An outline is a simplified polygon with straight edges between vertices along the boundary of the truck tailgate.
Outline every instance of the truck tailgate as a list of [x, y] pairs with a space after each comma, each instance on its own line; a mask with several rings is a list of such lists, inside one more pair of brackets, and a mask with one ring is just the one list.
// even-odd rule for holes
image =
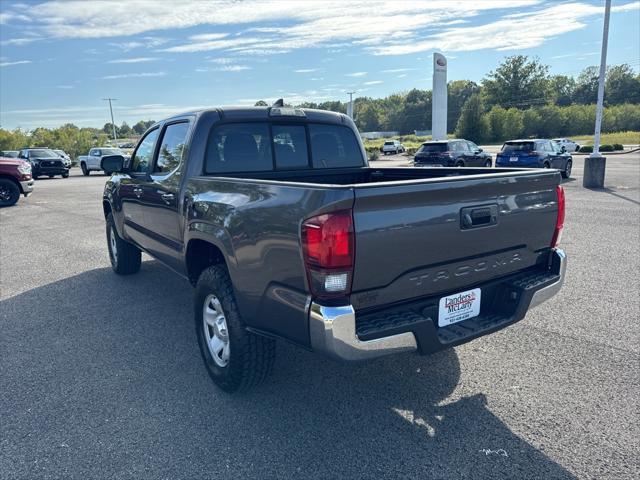
[[356, 308], [366, 308], [466, 288], [544, 262], [553, 236], [558, 211], [556, 188], [561, 179], [557, 171], [542, 170], [535, 172], [452, 177], [434, 180], [403, 182], [391, 185], [356, 185], [353, 211], [356, 242], [352, 302]]

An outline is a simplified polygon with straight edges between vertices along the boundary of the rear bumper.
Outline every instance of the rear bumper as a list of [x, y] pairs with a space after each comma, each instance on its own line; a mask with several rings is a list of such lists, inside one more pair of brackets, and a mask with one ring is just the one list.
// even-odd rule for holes
[[475, 338], [497, 331], [522, 319], [529, 309], [539, 305], [554, 296], [562, 287], [566, 271], [566, 254], [560, 248], [551, 251], [548, 266], [520, 273], [479, 286], [484, 289], [480, 316], [442, 328], [437, 326], [437, 301], [443, 295], [372, 313], [357, 315], [352, 306], [324, 306], [312, 302], [310, 310], [310, 329], [311, 345], [314, 350], [340, 360], [349, 361], [364, 360], [395, 353], [419, 350], [421, 354], [427, 354], [465, 343]]

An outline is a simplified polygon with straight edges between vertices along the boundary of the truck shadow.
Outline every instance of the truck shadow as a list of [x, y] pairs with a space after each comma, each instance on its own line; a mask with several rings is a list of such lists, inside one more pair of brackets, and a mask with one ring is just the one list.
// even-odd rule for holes
[[196, 478], [213, 473], [222, 478], [272, 477], [337, 478], [574, 478], [568, 471], [516, 434], [488, 407], [484, 394], [464, 394], [469, 387], [460, 384], [460, 364], [454, 349], [431, 356], [403, 355], [352, 365], [340, 364], [280, 342], [275, 373], [266, 385], [244, 395], [227, 395], [212, 385], [199, 358], [192, 317], [191, 287], [154, 261], [144, 262], [141, 273], [131, 277], [116, 277], [109, 268], [94, 269], [6, 299], [0, 305], [2, 390], [9, 394], [0, 397], [8, 469], [18, 476], [38, 476], [33, 461], [46, 461], [50, 475], [99, 464], [101, 477], [128, 475], [135, 470], [140, 476]]

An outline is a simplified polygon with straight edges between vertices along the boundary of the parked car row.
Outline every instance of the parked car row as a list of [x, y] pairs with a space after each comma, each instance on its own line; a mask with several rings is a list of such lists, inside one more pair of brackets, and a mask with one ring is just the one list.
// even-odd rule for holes
[[[574, 151], [580, 146], [567, 139], [559, 139], [553, 140], [543, 139], [520, 139], [505, 142], [501, 150], [496, 156], [495, 165], [499, 167], [549, 168], [560, 170], [563, 178], [570, 178], [572, 166], [572, 157], [569, 152], [568, 148]], [[414, 166], [459, 167], [492, 167], [492, 156], [485, 152], [473, 142], [463, 139], [450, 139], [445, 141], [432, 141], [424, 142], [414, 156]]]

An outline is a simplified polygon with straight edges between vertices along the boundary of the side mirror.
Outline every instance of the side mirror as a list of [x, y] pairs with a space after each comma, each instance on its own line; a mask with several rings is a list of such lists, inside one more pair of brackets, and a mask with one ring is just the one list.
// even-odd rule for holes
[[478, 148], [477, 151], [479, 153], [483, 152], [483, 149], [482, 148]]
[[101, 167], [104, 172], [108, 174], [123, 172], [124, 168], [125, 158], [121, 155], [111, 155], [102, 157], [101, 163]]
[[566, 152], [566, 148], [565, 146], [561, 146], [561, 152], [564, 153]]

